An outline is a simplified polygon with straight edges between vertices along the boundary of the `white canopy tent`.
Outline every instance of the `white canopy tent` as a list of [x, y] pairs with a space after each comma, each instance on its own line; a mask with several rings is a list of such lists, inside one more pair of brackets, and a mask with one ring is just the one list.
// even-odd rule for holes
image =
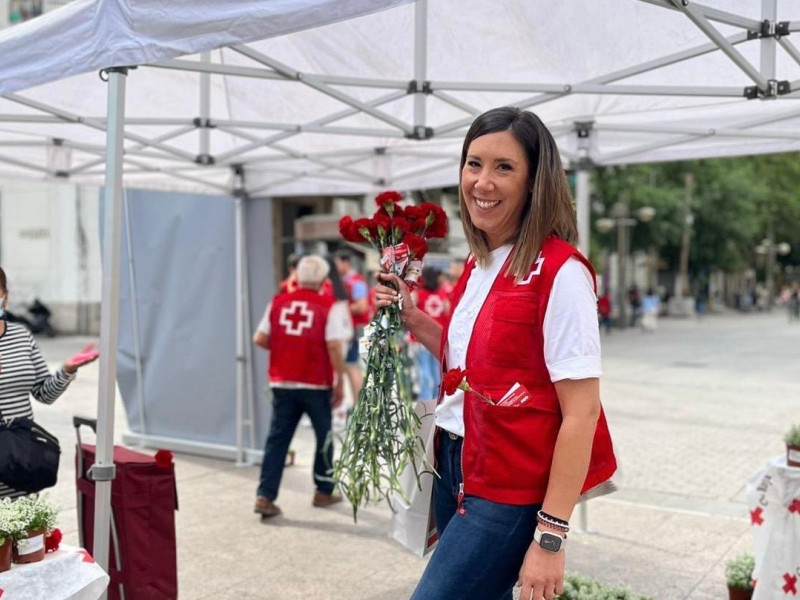
[[[800, 54], [790, 35], [800, 30], [800, 6], [775, 0], [624, 0], [611, 4], [587, 0], [561, 2], [498, 0], [360, 0], [210, 1], [78, 0], [52, 13], [0, 33], [0, 176], [51, 178], [107, 185], [97, 476], [99, 507], [107, 507], [113, 468], [111, 457], [122, 187], [232, 193], [240, 207], [246, 196], [364, 193], [387, 187], [421, 188], [456, 184], [460, 142], [472, 118], [487, 108], [509, 104], [537, 111], [556, 136], [566, 163], [578, 170], [578, 215], [583, 245], [588, 241], [589, 166], [800, 150], [800, 96]], [[237, 346], [243, 381], [245, 361], [243, 242], [240, 237], [238, 259]], [[108, 513], [97, 509], [95, 548], [100, 564], [107, 564]], [[108, 88], [95, 74], [107, 68]]]

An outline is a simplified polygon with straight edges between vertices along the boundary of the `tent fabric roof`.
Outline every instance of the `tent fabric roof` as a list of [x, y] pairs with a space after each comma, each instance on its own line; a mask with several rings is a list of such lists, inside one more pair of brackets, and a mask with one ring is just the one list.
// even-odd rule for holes
[[263, 195], [368, 193], [382, 187], [420, 188], [455, 184], [461, 140], [472, 118], [493, 106], [514, 105], [534, 110], [553, 131], [566, 161], [576, 165], [584, 157], [599, 165], [800, 150], [800, 55], [791, 34], [800, 30], [800, 6], [782, 0], [775, 15], [762, 14], [762, 0], [707, 0], [674, 6], [667, 0], [619, 0], [612, 15], [606, 3], [587, 0], [565, 2], [454, 0], [319, 0], [256, 2], [78, 0], [47, 15], [0, 33], [0, 174], [4, 176], [52, 177], [57, 174], [76, 182], [103, 183], [106, 87], [94, 71], [116, 65], [141, 65], [127, 76], [125, 182], [127, 186], [217, 193], [232, 190], [232, 168], [242, 165], [248, 192]]

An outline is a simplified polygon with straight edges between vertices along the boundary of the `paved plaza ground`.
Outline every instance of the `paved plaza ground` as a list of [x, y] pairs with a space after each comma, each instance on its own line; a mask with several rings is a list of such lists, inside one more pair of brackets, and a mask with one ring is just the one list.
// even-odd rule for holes
[[[657, 600], [705, 600], [726, 598], [724, 560], [751, 548], [752, 538], [744, 498], [744, 481], [768, 459], [783, 452], [782, 435], [791, 423], [800, 422], [800, 324], [789, 324], [783, 311], [770, 314], [727, 314], [687, 320], [663, 319], [654, 335], [632, 330], [604, 336], [602, 396], [624, 472], [624, 487], [616, 494], [588, 503], [590, 533], [571, 535], [567, 555], [568, 570], [590, 575], [608, 584], [624, 584]], [[297, 465], [286, 470], [279, 500], [285, 515], [262, 524], [252, 510], [258, 467], [237, 468], [232, 463], [182, 455], [175, 456], [180, 505], [177, 520], [180, 597], [186, 600], [407, 599], [428, 561], [416, 558], [387, 538], [390, 510], [382, 505], [361, 511], [357, 526], [347, 505], [322, 510], [311, 507], [313, 440], [312, 429], [301, 427], [296, 437]], [[66, 543], [77, 544], [71, 416], [96, 414], [97, 364], [85, 368], [64, 397], [52, 406], [35, 406], [37, 418], [61, 438], [65, 450], [60, 481], [50, 496], [62, 506], [61, 521]], [[85, 337], [39, 341], [52, 367], [85, 343]], [[127, 428], [123, 407], [118, 401], [116, 438]]]

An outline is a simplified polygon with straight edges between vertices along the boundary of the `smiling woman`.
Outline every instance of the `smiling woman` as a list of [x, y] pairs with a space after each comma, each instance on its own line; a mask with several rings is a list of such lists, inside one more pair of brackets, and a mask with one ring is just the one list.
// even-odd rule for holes
[[[383, 306], [403, 298], [401, 317], [408, 330], [432, 353], [439, 356], [444, 370], [461, 369], [467, 373], [468, 386], [445, 390], [435, 411], [437, 430], [436, 463], [439, 476], [434, 485], [434, 512], [440, 541], [411, 600], [511, 600], [514, 583], [521, 585], [521, 600], [550, 600], [563, 591], [566, 540], [571, 513], [581, 494], [595, 495], [616, 470], [616, 460], [599, 397], [600, 353], [594, 273], [590, 262], [574, 247], [577, 237], [575, 213], [557, 148], [549, 131], [535, 114], [508, 107], [494, 109], [478, 117], [469, 129], [462, 149], [460, 183], [461, 214], [471, 253], [451, 298], [452, 314], [440, 325], [415, 307], [406, 285], [395, 276], [385, 275], [396, 287], [376, 286], [376, 305]], [[530, 398], [516, 407], [494, 402], [521, 388]]]

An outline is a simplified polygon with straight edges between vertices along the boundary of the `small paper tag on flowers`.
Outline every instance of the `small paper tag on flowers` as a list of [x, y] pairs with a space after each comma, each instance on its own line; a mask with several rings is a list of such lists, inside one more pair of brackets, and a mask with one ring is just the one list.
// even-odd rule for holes
[[408, 264], [409, 254], [409, 249], [406, 243], [402, 243], [394, 246], [384, 248], [380, 264], [384, 271], [394, 274], [402, 278]]
[[422, 272], [423, 261], [414, 260], [409, 263], [405, 276], [403, 278], [405, 283], [413, 290], [417, 285]]
[[521, 406], [527, 403], [531, 399], [531, 395], [525, 386], [517, 382], [505, 394], [496, 404], [496, 406], [501, 406], [512, 407]]

